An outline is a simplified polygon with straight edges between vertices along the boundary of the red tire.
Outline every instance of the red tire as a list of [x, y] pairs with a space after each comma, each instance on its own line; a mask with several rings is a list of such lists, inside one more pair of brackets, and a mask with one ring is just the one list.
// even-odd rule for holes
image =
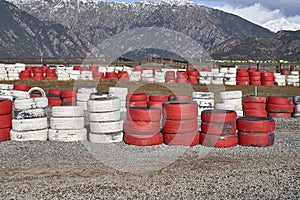
[[244, 97], [243, 99], [243, 103], [266, 103], [267, 99], [266, 97], [258, 96], [252, 96], [248, 97]]
[[274, 72], [265, 72], [261, 73], [261, 76], [264, 77], [274, 77]]
[[26, 91], [26, 92], [30, 90], [32, 88], [30, 86], [22, 84], [14, 84], [13, 86], [13, 90]]
[[275, 129], [275, 120], [269, 117], [242, 117], [238, 119], [237, 120], [237, 128], [239, 131], [246, 132], [263, 132], [274, 131]]
[[199, 76], [199, 71], [197, 70], [188, 70], [187, 72], [188, 76]]
[[67, 97], [69, 98], [64, 98], [63, 99], [62, 98], [63, 102], [67, 102], [71, 103], [76, 102], [76, 97]]
[[50, 89], [48, 90], [48, 94], [53, 94], [59, 96], [61, 95], [61, 91], [60, 90]]
[[269, 112], [280, 113], [293, 113], [294, 111], [294, 105], [283, 105], [273, 104], [269, 104], [267, 105], [267, 109]]
[[275, 84], [275, 82], [273, 81], [262, 81], [261, 84], [263, 86], [274, 86]]
[[249, 77], [249, 73], [246, 71], [238, 71], [237, 73], [237, 77]]
[[153, 96], [149, 96], [149, 101], [152, 102], [161, 102], [168, 101], [168, 97], [170, 96], [162, 95], [151, 95]]
[[42, 94], [38, 93], [32, 93], [31, 95], [30, 93], [30, 98], [38, 98], [42, 97]]
[[179, 120], [168, 120], [164, 119], [162, 120], [162, 124], [163, 128], [162, 129], [163, 133], [170, 134], [179, 134], [194, 133], [197, 131], [198, 127], [198, 121], [197, 119]]
[[163, 143], [163, 135], [160, 133], [159, 133], [152, 135], [137, 135], [125, 133], [123, 137], [124, 142], [129, 145], [144, 146], [150, 146], [159, 145]]
[[5, 129], [0, 129], [0, 142], [9, 141], [10, 139], [10, 128], [3, 128]]
[[260, 83], [261, 79], [261, 76], [250, 76], [250, 81], [259, 81]]
[[200, 143], [202, 146], [220, 148], [227, 148], [237, 146], [238, 142], [238, 139], [237, 134], [231, 135], [214, 135], [201, 133], [200, 138]]
[[221, 135], [229, 135], [236, 134], [236, 124], [235, 122], [227, 123], [216, 123], [206, 122], [202, 122], [201, 125], [201, 132], [206, 134]]
[[75, 102], [63, 102], [62, 101], [61, 106], [77, 106], [77, 103]]
[[185, 81], [188, 76], [187, 72], [185, 71], [178, 71], [176, 72], [177, 76], [177, 80], [178, 78], [182, 79], [185, 79]]
[[164, 119], [177, 120], [193, 119], [198, 117], [198, 105], [196, 102], [192, 101], [170, 101], [168, 102], [164, 102], [163, 105], [163, 115]]
[[6, 115], [1, 115], [0, 118], [0, 129], [10, 128], [12, 125], [12, 115], [11, 113]]
[[275, 113], [269, 112], [268, 115], [268, 117], [277, 118], [291, 118], [292, 117], [292, 113]]
[[245, 110], [244, 111], [244, 116], [249, 117], [267, 117], [268, 115], [266, 110], [261, 110], [251, 109], [247, 109]]
[[191, 96], [185, 95], [170, 95], [168, 98], [169, 101], [191, 101]]
[[49, 107], [54, 106], [61, 106], [62, 102], [61, 99], [56, 98], [52, 97], [48, 97], [48, 105]]
[[147, 107], [148, 103], [147, 101], [142, 101], [132, 102], [128, 102], [127, 100], [126, 105], [128, 107]]
[[198, 76], [189, 76], [188, 78], [188, 82], [192, 84], [198, 84], [199, 82]]
[[246, 77], [247, 76], [244, 76], [240, 77], [236, 77], [236, 80], [239, 81], [248, 81], [249, 83], [249, 77], [248, 76]]
[[126, 98], [127, 101], [134, 102], [143, 101], [147, 101], [147, 94], [143, 92], [133, 92], [135, 93], [128, 94]]
[[160, 132], [160, 122], [152, 122], [136, 121], [132, 121], [126, 120], [124, 123], [124, 132], [137, 135], [153, 135], [159, 132]]
[[237, 85], [249, 85], [249, 81], [237, 81], [237, 83], [236, 81]]
[[261, 72], [257, 71], [253, 71], [249, 72], [250, 79], [252, 77], [260, 77], [261, 76]]
[[255, 86], [260, 86], [261, 84], [261, 82], [259, 81], [250, 81], [250, 83], [248, 84]]
[[266, 104], [264, 103], [244, 103], [243, 106], [243, 110], [251, 109], [264, 110], [266, 109]]
[[139, 121], [154, 122], [160, 121], [161, 117], [161, 109], [154, 108], [140, 107], [129, 107], [127, 110], [126, 114], [127, 120], [135, 121]]
[[199, 140], [200, 134], [199, 132], [194, 132], [196, 133], [180, 134], [163, 134], [163, 140], [164, 144], [171, 146], [195, 146], [199, 144]]
[[12, 101], [8, 99], [6, 99], [0, 98], [0, 115], [6, 115], [11, 113], [12, 111]]
[[61, 94], [60, 94], [62, 98], [76, 97], [76, 91], [74, 90], [68, 90], [64, 91], [61, 91]]
[[267, 76], [262, 76], [261, 79], [262, 82], [269, 82], [270, 81], [274, 82], [274, 77], [269, 76], [271, 77]]
[[152, 108], [157, 108], [162, 109], [162, 106], [163, 102], [152, 102], [150, 100], [147, 104], [147, 107]]
[[272, 104], [283, 105], [291, 105], [291, 100], [288, 98], [276, 96], [269, 96], [267, 100], [268, 104]]
[[271, 132], [256, 133], [238, 132], [238, 141], [239, 145], [247, 146], [262, 147], [267, 146], [271, 146], [274, 144], [274, 140], [275, 136], [273, 131], [269, 131]]
[[202, 121], [207, 122], [228, 123], [236, 121], [237, 115], [235, 111], [227, 110], [203, 110], [201, 116]]

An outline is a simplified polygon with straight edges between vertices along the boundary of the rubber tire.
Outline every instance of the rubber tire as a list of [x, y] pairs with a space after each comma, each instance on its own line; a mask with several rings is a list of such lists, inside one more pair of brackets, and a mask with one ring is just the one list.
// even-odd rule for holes
[[238, 138], [237, 134], [233, 135], [214, 135], [201, 133], [200, 138], [200, 143], [202, 146], [218, 148], [228, 148], [232, 147], [237, 146], [238, 142]]
[[23, 110], [34, 109], [38, 109], [47, 108], [48, 106], [48, 98], [46, 97], [41, 97], [43, 98], [39, 98], [21, 99], [16, 99], [14, 102], [14, 108], [17, 110]]
[[248, 109], [247, 109], [245, 109], [244, 112], [244, 116], [249, 117], [267, 117], [268, 115], [267, 111], [265, 110]]
[[191, 97], [186, 95], [171, 95], [168, 97], [168, 101], [191, 101]]
[[201, 125], [201, 132], [206, 134], [221, 135], [229, 135], [236, 134], [236, 124], [235, 122], [227, 123], [216, 123], [206, 122], [202, 122]]
[[115, 111], [120, 109], [120, 102], [119, 98], [115, 97], [106, 97], [108, 98], [103, 98], [95, 99], [91, 100], [91, 98], [88, 102], [88, 110], [91, 112], [110, 112]]
[[10, 139], [10, 128], [3, 128], [5, 129], [0, 129], [0, 142], [9, 141]]
[[197, 131], [198, 127], [198, 121], [196, 117], [195, 119], [181, 120], [169, 120], [163, 119], [162, 122], [162, 129], [163, 133], [170, 134], [181, 134], [190, 133], [194, 133]]
[[269, 96], [267, 99], [268, 104], [272, 104], [283, 105], [291, 105], [291, 100], [288, 98], [281, 97], [277, 96]]
[[292, 117], [292, 113], [277, 113], [269, 112], [268, 115], [268, 117], [277, 118], [291, 118]]
[[128, 107], [126, 115], [127, 120], [136, 121], [154, 122], [160, 121], [161, 119], [161, 109], [154, 108], [138, 107]]
[[237, 115], [235, 111], [229, 110], [204, 110], [201, 115], [201, 120], [205, 122], [211, 122], [226, 123], [235, 122], [237, 117]]
[[126, 100], [126, 101], [135, 102], [143, 101], [147, 101], [147, 94], [143, 92], [133, 92], [135, 93], [131, 93], [127, 95]]
[[69, 142], [83, 141], [87, 140], [87, 131], [84, 127], [84, 129], [76, 130], [61, 130], [49, 129], [48, 132], [48, 137], [49, 141]]
[[46, 97], [46, 95], [45, 91], [41, 88], [38, 87], [34, 87], [32, 88], [28, 91], [29, 95], [34, 94], [34, 92], [39, 92], [37, 93], [41, 94], [42, 97]]
[[13, 90], [23, 91], [28, 92], [31, 88], [32, 87], [27, 85], [21, 84], [14, 84], [13, 86]]
[[50, 125], [52, 129], [63, 130], [79, 130], [84, 128], [84, 117], [58, 117], [53, 117], [51, 118], [50, 119]]
[[51, 94], [59, 96], [61, 95], [61, 91], [59, 90], [53, 89], [49, 89], [48, 92], [48, 94]]
[[12, 126], [12, 114], [10, 113], [11, 114], [1, 115], [0, 118], [0, 129], [9, 128]]
[[198, 117], [198, 106], [197, 102], [193, 101], [169, 101], [163, 103], [163, 119], [178, 120], [193, 119]]
[[12, 111], [12, 101], [10, 99], [6, 99], [0, 98], [0, 116], [2, 115], [6, 115], [11, 113]]
[[284, 105], [272, 104], [268, 104], [267, 107], [268, 112], [281, 113], [293, 113], [294, 111], [294, 105]]
[[124, 124], [124, 132], [136, 135], [152, 135], [157, 133], [160, 132], [160, 122], [150, 122], [138, 121], [134, 121], [126, 120]]
[[60, 99], [51, 97], [48, 97], [48, 107], [59, 106], [61, 106], [62, 102]]
[[126, 107], [147, 107], [148, 103], [147, 101], [143, 101], [131, 102], [126, 101]]
[[159, 145], [163, 143], [163, 136], [161, 133], [157, 133], [153, 135], [137, 135], [126, 133], [125, 132], [123, 139], [125, 143], [129, 145], [142, 146], [150, 146]]
[[122, 142], [123, 140], [123, 133], [121, 132], [105, 134], [106, 133], [101, 134], [97, 133], [92, 133], [92, 132], [88, 134], [88, 138], [89, 142], [94, 143], [103, 143], [101, 144], [113, 143]]
[[15, 110], [14, 113], [14, 119], [27, 119], [38, 118], [42, 118], [47, 117], [48, 111], [48, 109], [46, 108], [44, 109], [36, 109], [20, 110]]
[[48, 137], [48, 128], [40, 130], [26, 131], [19, 131], [11, 130], [10, 133], [10, 137], [12, 141], [46, 141]]
[[160, 102], [156, 101], [158, 102], [153, 102], [149, 101], [147, 104], [147, 107], [152, 108], [157, 108], [162, 109], [162, 106], [163, 102]]
[[242, 117], [238, 119], [237, 120], [237, 127], [238, 131], [247, 132], [263, 132], [274, 131], [275, 129], [275, 120], [269, 117]]
[[153, 96], [149, 96], [149, 102], [161, 102], [168, 101], [169, 96], [163, 95], [151, 95]]
[[198, 131], [194, 133], [182, 134], [163, 134], [163, 140], [164, 144], [168, 145], [169, 146], [195, 146], [199, 144], [199, 140], [200, 134]]
[[243, 106], [243, 110], [251, 109], [262, 110], [266, 110], [266, 104], [264, 103], [244, 103]]
[[220, 97], [222, 100], [229, 99], [237, 99], [242, 98], [242, 91], [229, 91], [225, 92], [220, 92]]
[[90, 122], [90, 131], [94, 133], [112, 133], [119, 132], [123, 130], [123, 122], [121, 119], [120, 121], [106, 122]]
[[256, 133], [238, 132], [238, 141], [239, 145], [246, 146], [260, 147], [271, 146], [274, 144], [275, 136], [274, 132], [272, 131], [268, 132], [258, 133]]
[[243, 103], [266, 103], [267, 101], [267, 97], [257, 96], [251, 96], [247, 97], [244, 97], [243, 99]]
[[67, 98], [76, 97], [76, 91], [74, 90], [64, 90], [66, 91], [61, 91], [61, 97], [63, 98]]
[[115, 121], [119, 121], [120, 119], [120, 110], [117, 110], [117, 111], [101, 113], [89, 113], [89, 120], [92, 122], [104, 122]]
[[82, 117], [84, 114], [83, 109], [81, 107], [77, 106], [67, 107], [56, 106], [52, 107], [52, 116], [55, 117]]

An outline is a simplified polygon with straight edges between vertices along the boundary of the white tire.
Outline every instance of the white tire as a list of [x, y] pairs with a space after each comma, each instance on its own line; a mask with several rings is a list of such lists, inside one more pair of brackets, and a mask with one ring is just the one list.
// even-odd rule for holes
[[236, 74], [230, 74], [228, 73], [223, 76], [226, 78], [236, 78]]
[[0, 95], [0, 98], [3, 98], [13, 100], [13, 96], [6, 96]]
[[194, 99], [194, 101], [196, 101], [199, 107], [213, 107], [214, 105], [214, 99]]
[[142, 80], [148, 83], [154, 83], [155, 81], [156, 80], [152, 77], [148, 77], [146, 78], [142, 78]]
[[219, 69], [211, 69], [211, 72], [214, 73], [219, 73]]
[[17, 98], [18, 99], [26, 99], [30, 98], [30, 96], [28, 92], [23, 91], [13, 90], [13, 97]]
[[41, 97], [46, 97], [46, 93], [45, 92], [42, 88], [36, 87], [31, 88], [28, 92], [29, 94], [29, 95], [37, 91], [38, 92], [43, 96]]
[[126, 88], [114, 87], [110, 87], [109, 89], [109, 93], [115, 96], [119, 96], [122, 95], [126, 96], [128, 93], [128, 89]]
[[107, 98], [111, 96], [111, 94], [107, 93], [91, 93], [90, 96], [89, 100], [90, 99], [96, 99], [99, 98], [97, 99], [102, 98]]
[[300, 104], [299, 104], [295, 106], [295, 113], [300, 113]]
[[77, 101], [77, 106], [81, 107], [83, 110], [83, 111], [87, 111], [88, 110], [87, 103], [88, 102], [85, 102]]
[[47, 118], [34, 118], [32, 119], [13, 119], [12, 122], [12, 129], [16, 131], [27, 131], [36, 130], [40, 130], [48, 128], [48, 122]]
[[0, 84], [0, 90], [13, 90], [13, 84]]
[[78, 89], [77, 92], [78, 93], [86, 93], [87, 94], [96, 93], [97, 91], [96, 87], [82, 87]]
[[77, 101], [86, 102], [90, 99], [90, 94], [92, 93], [77, 93]]
[[236, 81], [225, 81], [224, 84], [227, 85], [236, 85]]
[[300, 103], [300, 96], [294, 96], [293, 98], [293, 102], [295, 105], [299, 105]]
[[46, 141], [48, 137], [48, 129], [41, 129], [43, 130], [26, 131], [21, 131], [11, 130], [10, 133], [10, 137], [12, 141]]
[[49, 129], [48, 132], [48, 139], [51, 141], [70, 142], [83, 141], [87, 140], [87, 131], [84, 127], [84, 129], [76, 130], [63, 130]]
[[91, 132], [96, 133], [112, 133], [119, 132], [123, 130], [123, 121], [119, 120], [121, 121], [107, 122], [91, 122], [90, 124], [90, 128]]
[[165, 79], [164, 78], [162, 79], [155, 78], [154, 82], [157, 83], [165, 83]]
[[83, 115], [83, 109], [81, 107], [77, 106], [55, 106], [53, 107], [52, 108], [52, 116], [55, 117], [82, 117]]
[[52, 117], [50, 120], [50, 125], [52, 129], [63, 130], [76, 130], [83, 129], [84, 127], [84, 117], [66, 117], [60, 118]]
[[21, 99], [16, 99], [14, 102], [14, 106], [16, 110], [22, 110], [35, 109], [46, 108], [48, 105], [48, 101], [47, 97], [41, 97], [43, 98], [39, 98]]
[[193, 92], [192, 94], [192, 98], [195, 99], [214, 99], [214, 93], [210, 92]]
[[118, 132], [116, 133], [105, 134], [93, 133], [89, 133], [89, 142], [94, 143], [111, 143], [122, 142], [123, 140], [123, 134], [122, 132]]
[[119, 110], [117, 111], [112, 112], [98, 113], [91, 113], [89, 114], [89, 118], [91, 122], [103, 122], [116, 121], [120, 120], [120, 112]]
[[227, 99], [234, 99], [241, 98], [242, 96], [242, 91], [228, 91], [226, 92], [220, 92], [220, 97], [222, 100]]
[[214, 73], [213, 76], [215, 78], [222, 78], [223, 79], [225, 74], [223, 73]]
[[214, 105], [216, 106], [215, 107], [216, 109], [227, 110], [242, 111], [242, 105], [232, 105], [224, 103], [218, 103]]
[[13, 96], [13, 90], [0, 90], [0, 95], [3, 96]]
[[299, 72], [297, 71], [291, 71], [291, 75], [295, 75], [299, 76]]
[[237, 106], [242, 105], [242, 98], [239, 98], [235, 99], [225, 99], [221, 102], [225, 104]]
[[27, 119], [38, 118], [42, 118], [47, 117], [48, 109], [46, 108], [44, 109], [36, 109], [22, 110], [18, 110], [14, 111], [14, 118], [17, 119]]
[[109, 97], [100, 99], [93, 100], [89, 100], [88, 103], [88, 110], [91, 112], [110, 112], [115, 111], [120, 109], [120, 99], [116, 97]]
[[117, 97], [121, 100], [119, 101], [126, 101], [126, 99], [127, 95], [116, 95], [112, 94], [112, 96]]

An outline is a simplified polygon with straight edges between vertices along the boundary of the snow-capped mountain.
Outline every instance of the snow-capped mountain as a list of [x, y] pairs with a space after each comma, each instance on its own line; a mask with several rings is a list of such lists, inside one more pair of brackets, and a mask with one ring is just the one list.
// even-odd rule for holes
[[295, 31], [300, 30], [300, 24], [295, 23], [291, 22], [284, 18], [280, 18], [280, 19], [271, 20], [264, 24], [262, 26], [274, 32], [276, 32], [284, 30], [288, 30]]

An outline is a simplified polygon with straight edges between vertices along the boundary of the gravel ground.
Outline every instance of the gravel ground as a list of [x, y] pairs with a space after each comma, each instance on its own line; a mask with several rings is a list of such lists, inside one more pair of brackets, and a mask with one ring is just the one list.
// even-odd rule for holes
[[144, 199], [148, 198], [171, 199], [237, 199], [299, 199], [300, 193], [300, 155], [300, 133], [299, 128], [293, 131], [276, 130], [276, 141], [274, 146], [261, 148], [247, 147], [240, 146], [227, 149], [215, 149], [199, 146], [190, 148], [184, 147], [168, 147], [164, 145], [153, 147], [141, 147], [129, 146], [122, 143], [110, 145], [90, 145], [86, 143], [29, 142], [8, 142], [0, 143], [0, 183], [0, 193], [1, 199], [115, 199]]

